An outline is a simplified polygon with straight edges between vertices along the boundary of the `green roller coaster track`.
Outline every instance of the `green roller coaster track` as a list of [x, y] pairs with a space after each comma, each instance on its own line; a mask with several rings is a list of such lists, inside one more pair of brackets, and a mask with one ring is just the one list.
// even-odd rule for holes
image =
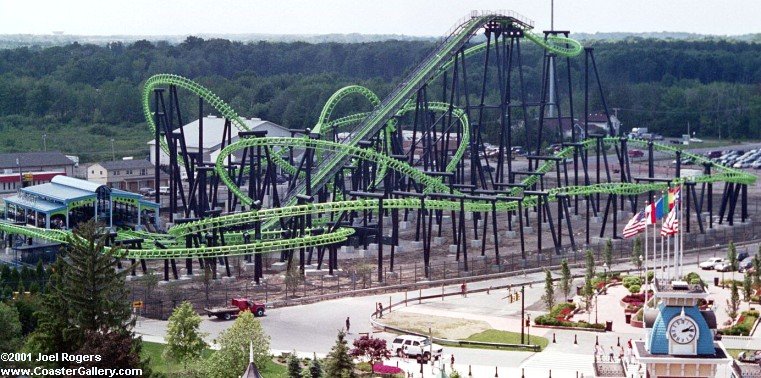
[[[357, 125], [351, 136], [342, 143], [306, 137], [270, 137], [242, 139], [224, 148], [215, 162], [216, 175], [243, 204], [250, 206], [253, 201], [233, 181], [225, 165], [226, 158], [238, 150], [250, 147], [260, 147], [282, 152], [289, 148], [312, 148], [323, 161], [313, 178], [317, 185], [326, 184], [335, 168], [348, 158], [373, 162], [379, 166], [381, 177], [390, 169], [408, 177], [424, 187], [424, 193], [432, 195], [424, 200], [417, 198], [390, 198], [381, 200], [386, 209], [418, 209], [460, 211], [461, 200], [436, 199], [435, 193], [450, 193], [450, 188], [437, 176], [430, 176], [406, 163], [370, 148], [358, 148], [358, 142], [378, 132], [384, 127], [391, 132], [396, 127], [393, 115], [402, 115], [416, 109], [411, 99], [417, 87], [442, 74], [455, 64], [455, 54], [477, 30], [492, 21], [508, 23], [521, 29], [528, 40], [560, 56], [574, 57], [583, 51], [581, 44], [570, 38], [550, 35], [545, 37], [531, 31], [531, 27], [510, 17], [497, 14], [486, 14], [470, 18], [460, 25], [421, 63], [398, 89], [382, 101], [369, 89], [354, 84], [334, 92], [325, 105], [312, 132], [326, 137], [330, 131]], [[120, 231], [118, 239], [140, 238], [161, 243], [168, 249], [149, 247], [127, 250], [124, 257], [138, 259], [155, 259], [230, 256], [272, 252], [329, 245], [346, 241], [355, 231], [342, 226], [332, 231], [319, 225], [333, 216], [349, 211], [377, 211], [380, 199], [343, 200], [335, 197], [333, 202], [299, 205], [288, 203], [284, 206], [232, 214], [176, 225], [163, 234], [140, 231]], [[634, 195], [666, 189], [670, 185], [689, 180], [696, 183], [724, 182], [742, 184], [753, 184], [757, 177], [735, 169], [716, 165], [713, 174], [691, 178], [674, 179], [672, 183], [605, 183], [581, 186], [567, 186], [547, 190], [549, 200], [554, 202], [559, 194], [585, 196], [596, 194]], [[143, 89], [142, 101], [146, 120], [153, 133], [157, 127], [150, 105], [154, 90], [163, 86], [172, 85], [185, 89], [203, 99], [241, 131], [248, 130], [248, 126], [228, 104], [202, 85], [177, 75], [161, 74], [148, 78]], [[260, 239], [245, 243], [241, 232], [225, 233], [227, 245], [184, 248], [185, 237], [224, 228], [252, 225], [254, 221], [264, 225]], [[452, 172], [463, 157], [469, 141], [469, 122], [463, 110], [446, 103], [429, 102], [429, 110], [443, 112], [449, 111], [460, 124], [463, 139], [444, 171]], [[69, 231], [44, 229], [31, 226], [21, 226], [0, 220], [0, 231], [62, 243], [73, 234]], [[333, 119], [333, 112], [342, 99], [355, 94], [365, 97], [373, 107], [372, 111]], [[496, 200], [462, 200], [466, 211], [482, 212], [518, 210], [518, 201], [499, 200], [498, 195]], [[286, 238], [278, 227], [280, 219], [312, 215], [317, 226]], [[293, 175], [297, 170], [277, 153], [271, 154], [274, 163]], [[462, 50], [462, 56], [469, 57], [486, 50], [486, 42]], [[548, 159], [535, 170], [541, 173], [551, 172], [557, 163]], [[568, 158], [573, 156], [575, 147], [568, 147], [556, 152], [555, 157]], [[656, 143], [652, 146], [657, 151], [676, 154], [677, 148]], [[537, 196], [525, 195], [522, 206], [535, 206], [538, 200]], [[698, 163], [709, 162], [703, 157], [682, 151], [682, 156], [692, 158]], [[538, 175], [530, 175], [521, 182], [530, 187], [539, 180]], [[628, 139], [628, 145], [647, 147], [649, 142], [644, 140]], [[584, 140], [582, 148], [589, 150], [596, 148], [596, 140]], [[621, 138], [603, 138], [604, 145], [617, 145]], [[161, 139], [161, 148], [169, 154], [167, 142]], [[520, 196], [522, 189], [513, 188], [511, 196]]]

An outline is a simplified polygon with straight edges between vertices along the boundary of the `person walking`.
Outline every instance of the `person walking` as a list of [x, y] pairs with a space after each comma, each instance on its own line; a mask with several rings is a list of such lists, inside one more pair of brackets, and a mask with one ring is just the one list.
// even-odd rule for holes
[[383, 305], [380, 301], [378, 304], [378, 314], [379, 318], [382, 318], [383, 314]]
[[454, 354], [451, 354], [450, 361], [450, 367], [452, 371], [454, 371], [454, 367], [455, 359]]
[[614, 355], [614, 351], [613, 346], [610, 346], [609, 353], [609, 362], [615, 362]]
[[346, 320], [345, 321], [346, 330], [347, 334], [350, 333], [350, 317], [347, 316]]

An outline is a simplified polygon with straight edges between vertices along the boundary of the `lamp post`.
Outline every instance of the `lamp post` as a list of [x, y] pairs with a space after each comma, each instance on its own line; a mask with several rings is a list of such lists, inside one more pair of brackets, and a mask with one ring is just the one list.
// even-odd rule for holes
[[115, 161], [115, 156], [114, 143], [114, 139], [112, 138], [110, 139], [111, 147], [112, 157], [112, 161]]
[[595, 294], [595, 322], [597, 325], [598, 321], [598, 294]]
[[43, 133], [43, 145], [44, 151], [47, 151], [46, 139], [47, 135], [46, 133]]
[[639, 258], [639, 264], [640, 278], [642, 281], [642, 270], [643, 260], [643, 256], [640, 254], [638, 258]]
[[[607, 271], [609, 268], [608, 264], [606, 263], [605, 262], [603, 266], [604, 272], [604, 285], [608, 285], [607, 284]], [[605, 288], [605, 293], [607, 293], [607, 289]], [[605, 287], [607, 286], [603, 286]]]

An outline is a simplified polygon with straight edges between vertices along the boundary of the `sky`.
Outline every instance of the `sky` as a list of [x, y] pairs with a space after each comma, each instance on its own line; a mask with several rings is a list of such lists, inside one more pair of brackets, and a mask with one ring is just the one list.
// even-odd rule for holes
[[[332, 33], [399, 34], [418, 36], [440, 36], [472, 9], [511, 9], [534, 21], [537, 30], [548, 30], [550, 26], [550, 0], [485, 1], [481, 0], [262, 0], [218, 0], [212, 1], [190, 0], [46, 0], [0, 0], [0, 34], [50, 34], [57, 30], [72, 35], [169, 35], [262, 33], [267, 34], [328, 34]], [[703, 34], [732, 35], [761, 32], [761, 1], [755, 0], [555, 0], [555, 29], [589, 33], [600, 32], [687, 32]]]

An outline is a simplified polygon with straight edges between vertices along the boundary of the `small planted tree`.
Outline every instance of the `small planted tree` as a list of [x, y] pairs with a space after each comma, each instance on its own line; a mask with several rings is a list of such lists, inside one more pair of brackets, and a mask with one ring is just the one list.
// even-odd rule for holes
[[322, 378], [323, 376], [323, 372], [322, 367], [320, 362], [316, 356], [316, 354], [314, 354], [308, 370], [308, 378]]
[[385, 360], [391, 358], [391, 353], [387, 346], [386, 340], [371, 337], [364, 335], [353, 342], [354, 348], [350, 351], [350, 355], [355, 358], [367, 358], [371, 366], [377, 363], [383, 362]]
[[743, 300], [747, 302], [750, 302], [752, 294], [752, 279], [750, 274], [746, 272], [744, 276], [743, 283]]
[[186, 369], [190, 362], [194, 361], [200, 357], [202, 352], [207, 346], [203, 338], [205, 334], [200, 332], [199, 328], [201, 321], [201, 317], [194, 311], [191, 303], [186, 301], [174, 310], [168, 321], [167, 332], [165, 338], [167, 342], [167, 346], [164, 351], [164, 357], [172, 360], [181, 362]]
[[286, 293], [289, 289], [295, 297], [298, 286], [304, 282], [304, 276], [299, 267], [298, 261], [294, 259], [289, 265], [285, 275]]
[[584, 284], [583, 290], [583, 294], [585, 301], [585, 310], [591, 315], [590, 311], [592, 299], [593, 299], [595, 294], [593, 284], [592, 286], [592, 281], [591, 277], [587, 277]]
[[737, 268], [737, 253], [736, 248], [733, 242], [732, 241], [729, 243], [727, 255], [728, 263], [729, 261], [731, 271], [733, 272], [738, 269]]
[[289, 356], [287, 362], [288, 378], [302, 378], [302, 373], [303, 375], [300, 359], [296, 356], [296, 352], [294, 349]]
[[203, 364], [204, 371], [202, 376], [217, 377], [238, 377], [240, 372], [244, 371], [249, 361], [249, 348], [253, 346], [254, 362], [259, 367], [263, 367], [270, 358], [269, 345], [270, 338], [264, 331], [258, 319], [256, 319], [250, 311], [242, 311], [231, 327], [221, 333], [217, 339], [220, 349], [209, 357]]
[[632, 264], [637, 268], [638, 271], [642, 269], [643, 262], [640, 257], [642, 254], [642, 242], [640, 237], [638, 237], [634, 240], [634, 244], [632, 249], [631, 260]]
[[[761, 255], [757, 254], [753, 258], [753, 286], [757, 287], [761, 286]], [[761, 244], [759, 247], [759, 253], [761, 253]]]
[[347, 343], [345, 339], [345, 334], [343, 331], [339, 331], [335, 344], [332, 348], [326, 359], [325, 370], [326, 376], [330, 377], [353, 378], [357, 378], [354, 368], [355, 366], [351, 356], [349, 355], [349, 351]]
[[727, 300], [727, 307], [726, 311], [728, 315], [731, 319], [735, 319], [738, 313], [740, 305], [740, 300], [737, 283], [733, 279], [731, 287], [731, 295], [729, 300]]
[[586, 250], [585, 260], [586, 270], [585, 276], [587, 279], [591, 279], [595, 274], [595, 261], [594, 256], [591, 250], [587, 249], [589, 250]]
[[571, 292], [573, 279], [568, 263], [567, 259], [563, 259], [561, 265], [561, 271], [560, 288], [564, 296], [566, 301]]
[[613, 262], [613, 243], [611, 239], [609, 238], [606, 242], [603, 252], [604, 263], [608, 265], [608, 267], [611, 267]]
[[554, 294], [554, 285], [552, 275], [549, 269], [546, 269], [545, 284], [545, 292], [542, 299], [548, 311], [551, 310], [554, 305], [555, 301]]

